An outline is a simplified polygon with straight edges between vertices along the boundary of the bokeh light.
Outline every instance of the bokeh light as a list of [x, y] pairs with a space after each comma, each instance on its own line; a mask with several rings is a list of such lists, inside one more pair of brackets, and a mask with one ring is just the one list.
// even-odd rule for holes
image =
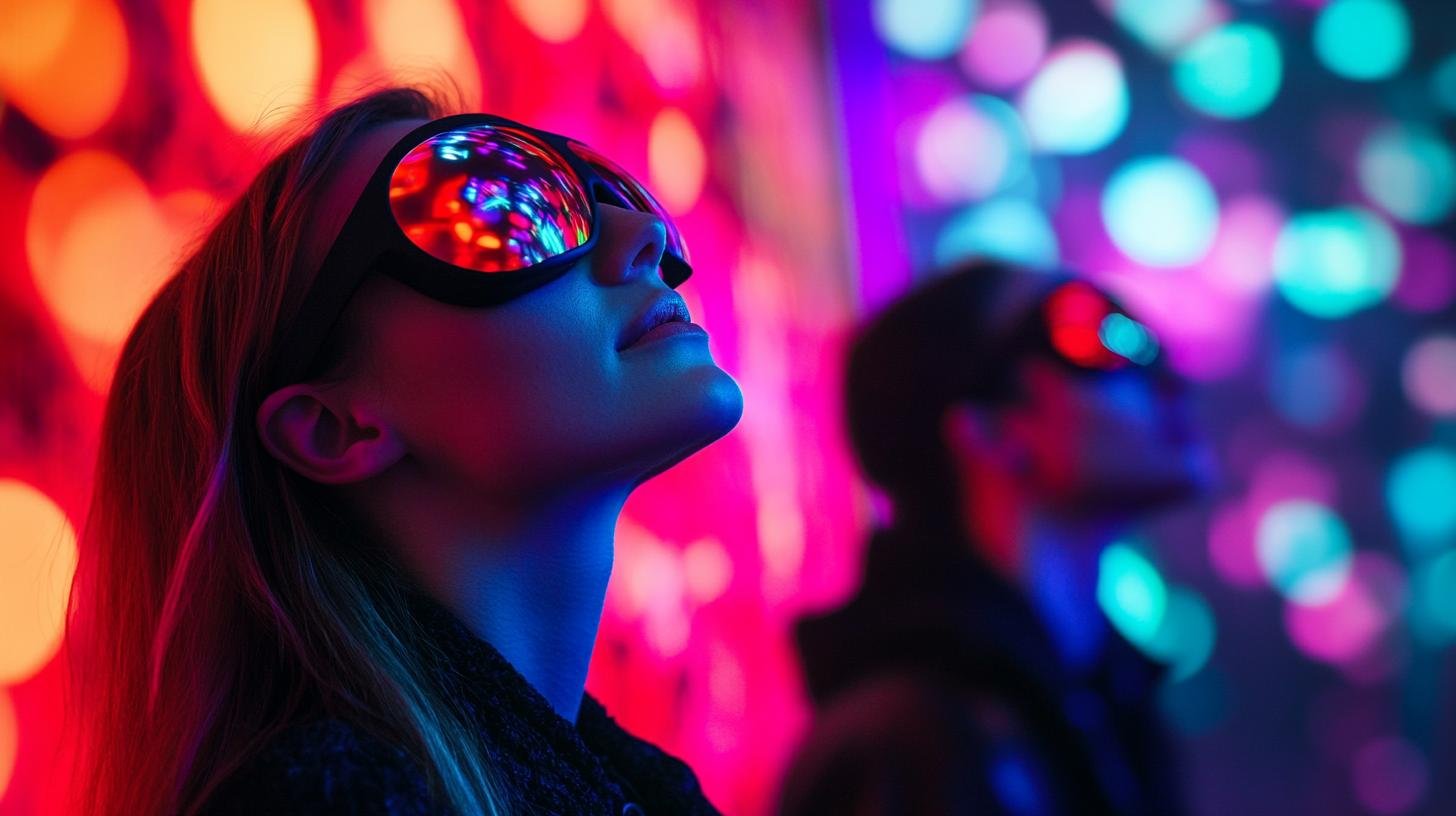
[[918, 173], [928, 192], [942, 201], [956, 202], [984, 198], [1020, 180], [1030, 169], [1028, 139], [1015, 110], [999, 98], [985, 95], [956, 97], [939, 106], [925, 119], [916, 136], [915, 161]]
[[648, 135], [648, 155], [649, 177], [653, 191], [670, 213], [677, 215], [689, 211], [700, 197], [706, 179], [707, 165], [706, 151], [699, 133], [691, 121], [680, 109], [668, 108], [658, 113], [651, 124]]
[[466, 108], [479, 108], [482, 104], [481, 74], [458, 7], [449, 0], [365, 0], [365, 16], [370, 36], [383, 68], [394, 81], [458, 89], [460, 100]]
[[1108, 232], [1118, 247], [1132, 259], [1151, 266], [1164, 267], [1184, 266], [1203, 258], [1209, 251], [1217, 234], [1219, 222], [1218, 202], [1211, 185], [1199, 170], [1184, 160], [1171, 157], [1144, 157], [1128, 163], [1114, 173], [1102, 195], [1101, 210]]
[[1154, 635], [1143, 645], [1149, 655], [1170, 666], [1169, 681], [1174, 683], [1186, 680], [1199, 672], [1207, 663], [1215, 648], [1217, 636], [1216, 619], [1206, 600], [1197, 592], [1185, 587], [1176, 587], [1169, 591], [1164, 614]]
[[1413, 572], [1412, 581], [1411, 623], [1413, 631], [1424, 640], [1434, 645], [1442, 645], [1456, 640], [1456, 551], [1446, 551], [1420, 564]]
[[315, 94], [320, 61], [318, 32], [309, 5], [305, 0], [258, 0], [244, 4], [223, 0], [194, 0], [191, 10], [190, 30], [193, 56], [206, 93], [226, 123], [236, 131], [270, 130], [289, 121], [278, 113], [306, 111]]
[[1044, 212], [1033, 203], [1024, 199], [1007, 197], [994, 200], [969, 208], [955, 215], [942, 229], [936, 240], [934, 251], [936, 264], [946, 265], [973, 256], [1006, 261], [1037, 270], [1051, 270], [1059, 264], [1058, 239]]
[[1140, 365], [1150, 364], [1156, 358], [1159, 348], [1158, 341], [1148, 329], [1138, 322], [1120, 313], [1113, 313], [1104, 318], [1099, 328], [1098, 337], [1107, 349]]
[[28, 3], [11, 1], [5, 4], [0, 49], [0, 96], [54, 135], [75, 140], [92, 134], [111, 118], [126, 87], [130, 64], [127, 30], [120, 11], [112, 0], [66, 0]]
[[1429, 781], [1429, 772], [1426, 759], [1419, 749], [1403, 738], [1391, 736], [1379, 738], [1363, 746], [1354, 759], [1351, 780], [1358, 800], [1369, 812], [1378, 816], [1399, 816], [1410, 812], [1421, 803], [1426, 794]]
[[1269, 30], [1255, 24], [1235, 23], [1219, 28], [1201, 37], [1178, 55], [1173, 74], [1175, 86], [1184, 100], [1196, 110], [1217, 118], [1237, 119], [1253, 116], [1268, 107], [1280, 89], [1283, 73], [1283, 61], [1279, 43]]
[[1321, 503], [1303, 500], [1291, 500], [1278, 503], [1269, 508], [1259, 522], [1256, 543], [1259, 561], [1268, 582], [1294, 603], [1318, 604], [1327, 602], [1340, 591], [1349, 574], [1353, 547], [1346, 525], [1332, 509]]
[[1338, 346], [1312, 344], [1280, 351], [1267, 369], [1267, 385], [1272, 405], [1283, 418], [1295, 426], [1312, 431], [1338, 431], [1346, 428], [1358, 417], [1366, 402], [1366, 386], [1362, 376], [1351, 356]]
[[1162, 626], [1169, 600], [1167, 587], [1161, 575], [1148, 559], [1129, 544], [1118, 542], [1108, 546], [1100, 556], [1097, 583], [1097, 598], [1100, 607], [1117, 630], [1133, 644], [1146, 648], [1152, 642]]
[[1075, 39], [1065, 42], [1052, 52], [1018, 98], [1018, 106], [1035, 147], [1054, 153], [1087, 154], [1105, 147], [1123, 131], [1129, 116], [1129, 94], [1120, 58], [1115, 51], [1096, 41]]
[[1331, 0], [1320, 12], [1314, 27], [1314, 48], [1319, 59], [1329, 70], [1348, 79], [1363, 81], [1383, 79], [1396, 73], [1403, 67], [1409, 55], [1411, 43], [1409, 20], [1403, 7], [1394, 0]]
[[1284, 615], [1285, 628], [1292, 642], [1302, 653], [1315, 660], [1338, 665], [1353, 665], [1373, 649], [1408, 603], [1405, 574], [1394, 560], [1380, 553], [1360, 551], [1353, 559], [1349, 577], [1333, 595], [1316, 603], [1288, 603]]
[[27, 483], [13, 479], [0, 479], [0, 517], [5, 520], [5, 535], [0, 538], [0, 625], [5, 626], [6, 636], [0, 640], [0, 685], [17, 683], [30, 677], [55, 655], [60, 646], [70, 586], [78, 555], [75, 533], [65, 515], [52, 500]]
[[1391, 124], [1374, 131], [1360, 148], [1357, 164], [1358, 176], [1364, 194], [1395, 217], [1410, 223], [1433, 224], [1449, 216], [1456, 201], [1456, 155], [1440, 135], [1428, 127], [1412, 124]]
[[985, 87], [994, 90], [1008, 90], [1017, 86], [1033, 75], [1046, 54], [1048, 39], [1047, 21], [1040, 7], [1030, 0], [991, 0], [984, 7], [959, 57], [960, 64], [967, 75]]
[[589, 8], [588, 0], [507, 0], [510, 8], [532, 32], [545, 41], [553, 43], [564, 43], [576, 38], [583, 29]]
[[1433, 98], [1437, 105], [1448, 114], [1456, 112], [1456, 53], [1452, 53], [1440, 61], [1432, 73], [1431, 80], [1431, 90]]
[[1208, 25], [1217, 21], [1219, 15], [1215, 4], [1209, 0], [1097, 0], [1098, 4], [1121, 26], [1148, 47], [1156, 51], [1166, 53], [1185, 43], [1203, 31]]
[[1402, 380], [1406, 396], [1414, 406], [1432, 416], [1443, 417], [1456, 416], [1456, 335], [1437, 334], [1427, 337], [1413, 344], [1407, 353], [1402, 366]]
[[177, 245], [162, 210], [133, 170], [114, 155], [97, 151], [82, 151], [67, 156], [48, 169], [35, 188], [26, 229], [26, 251], [38, 291], [63, 326], [89, 338], [110, 343], [118, 343], [130, 329], [135, 318], [170, 272], [169, 263]]
[[1342, 318], [1381, 302], [1394, 289], [1400, 272], [1402, 253], [1398, 239], [1393, 230], [1375, 214], [1360, 208], [1351, 207], [1297, 214], [1288, 221], [1276, 244], [1274, 262], [1276, 282], [1281, 293], [1292, 305], [1309, 314], [1323, 318]]
[[1424, 314], [1438, 312], [1456, 301], [1456, 250], [1446, 238], [1430, 230], [1408, 227], [1401, 231], [1403, 262], [1399, 283], [1391, 296], [1392, 301], [1407, 311]]
[[1393, 519], [1411, 547], [1418, 549], [1456, 543], [1456, 452], [1446, 448], [1433, 446], [1413, 450], [1396, 459], [1390, 470], [1386, 484], [1386, 496]]
[[888, 45], [906, 55], [921, 59], [938, 59], [950, 56], [958, 50], [975, 18], [979, 3], [975, 0], [873, 0], [873, 18], [877, 31]]

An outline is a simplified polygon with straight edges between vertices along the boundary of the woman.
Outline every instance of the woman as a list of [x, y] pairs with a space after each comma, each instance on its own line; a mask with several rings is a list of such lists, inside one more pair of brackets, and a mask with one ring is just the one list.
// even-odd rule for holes
[[615, 520], [633, 487], [732, 429], [743, 401], [672, 288], [690, 272], [678, 232], [643, 188], [584, 145], [487, 116], [445, 117], [420, 91], [392, 88], [335, 110], [263, 169], [144, 312], [124, 347], [109, 399], [73, 614], [89, 739], [77, 785], [85, 813], [713, 813], [687, 766], [621, 731], [583, 689], [612, 560]]

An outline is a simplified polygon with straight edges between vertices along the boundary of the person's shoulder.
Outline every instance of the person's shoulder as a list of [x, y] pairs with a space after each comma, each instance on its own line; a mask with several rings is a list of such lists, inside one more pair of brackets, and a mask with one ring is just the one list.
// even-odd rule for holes
[[403, 748], [386, 742], [355, 725], [339, 719], [322, 719], [288, 726], [269, 740], [264, 746], [215, 789], [200, 812], [206, 816], [228, 816], [232, 814], [357, 814], [361, 816], [413, 816], [438, 812], [432, 802], [423, 769]]

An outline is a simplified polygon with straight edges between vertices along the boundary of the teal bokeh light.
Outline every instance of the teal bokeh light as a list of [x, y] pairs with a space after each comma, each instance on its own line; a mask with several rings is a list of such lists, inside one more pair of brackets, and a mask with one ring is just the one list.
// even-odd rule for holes
[[1411, 39], [1409, 19], [1401, 5], [1393, 0], [1333, 0], [1321, 11], [1314, 28], [1314, 49], [1320, 61], [1335, 74], [1354, 80], [1366, 81], [1382, 79], [1393, 75], [1403, 67], [1410, 53]]
[[1447, 113], [1456, 113], [1456, 53], [1452, 53], [1440, 61], [1431, 75], [1431, 93], [1438, 106]]
[[1418, 566], [1412, 574], [1411, 623], [1415, 633], [1430, 642], [1440, 645], [1456, 640], [1456, 552], [1446, 552]]
[[1057, 237], [1045, 214], [1032, 201], [1009, 197], [993, 200], [968, 209], [954, 216], [944, 227], [936, 240], [934, 255], [937, 266], [945, 266], [966, 258], [976, 256], [1004, 261], [1039, 270], [1048, 270], [1058, 266], [1059, 254]]
[[1268, 30], [1254, 24], [1237, 23], [1224, 26], [1198, 39], [1178, 56], [1173, 73], [1175, 87], [1190, 106], [1210, 116], [1231, 119], [1251, 117], [1268, 107], [1278, 93], [1282, 81], [1283, 61], [1279, 43]]
[[1399, 241], [1393, 230], [1376, 215], [1360, 208], [1349, 208], [1303, 213], [1291, 218], [1282, 230], [1275, 246], [1274, 265], [1276, 283], [1282, 295], [1295, 307], [1314, 316], [1331, 319], [1344, 317], [1383, 301], [1397, 284], [1402, 256]]
[[1154, 50], [1165, 51], [1186, 41], [1208, 18], [1211, 12], [1209, 0], [1111, 0], [1113, 18], [1126, 30]]
[[1212, 656], [1216, 641], [1216, 621], [1210, 606], [1196, 591], [1183, 587], [1176, 587], [1169, 592], [1165, 612], [1157, 632], [1144, 646], [1148, 654], [1171, 667], [1170, 681], [1176, 682], [1186, 679], [1199, 672]]
[[1386, 498], [1396, 525], [1411, 548], [1424, 549], [1456, 542], [1456, 452], [1442, 447], [1425, 447], [1402, 455], [1392, 466], [1386, 482]]
[[1099, 338], [1105, 347], [1117, 354], [1141, 365], [1149, 364], [1157, 357], [1159, 346], [1157, 341], [1150, 331], [1136, 321], [1120, 313], [1113, 313], [1104, 318], [1099, 329]]
[[962, 44], [979, 8], [979, 0], [874, 0], [873, 17], [876, 29], [884, 41], [895, 50], [912, 57], [929, 60], [949, 57], [956, 53]]
[[1357, 166], [1361, 187], [1368, 197], [1396, 218], [1415, 224], [1434, 224], [1449, 216], [1456, 202], [1456, 154], [1445, 140], [1432, 129], [1421, 125], [1398, 124], [1385, 126], [1373, 132], [1360, 149]]
[[1321, 503], [1305, 500], [1291, 500], [1274, 504], [1261, 518], [1257, 529], [1256, 550], [1261, 569], [1271, 585], [1293, 602], [1313, 605], [1328, 601], [1338, 593], [1349, 576], [1353, 545], [1345, 524], [1333, 510]]
[[1119, 542], [1108, 546], [1100, 556], [1097, 589], [1098, 603], [1106, 617], [1125, 638], [1143, 649], [1151, 644], [1162, 626], [1168, 603], [1168, 590], [1163, 578], [1152, 564], [1132, 546]]
[[1117, 246], [1132, 259], [1151, 266], [1174, 267], [1187, 265], [1203, 258], [1212, 247], [1219, 223], [1219, 205], [1212, 186], [1199, 170], [1187, 162], [1173, 157], [1146, 157], [1129, 163], [1115, 173], [1103, 193], [1101, 209], [1105, 225]]
[[1052, 153], [1085, 154], [1104, 148], [1124, 130], [1129, 114], [1129, 95], [1121, 61], [1116, 52], [1104, 45], [1090, 40], [1078, 40], [1064, 45], [1051, 55], [1020, 96], [1018, 106], [1034, 146]]

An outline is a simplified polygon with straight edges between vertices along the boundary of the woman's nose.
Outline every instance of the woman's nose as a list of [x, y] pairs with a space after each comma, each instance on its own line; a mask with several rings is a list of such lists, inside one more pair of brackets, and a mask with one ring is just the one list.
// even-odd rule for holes
[[666, 227], [656, 215], [604, 204], [601, 207], [600, 227], [602, 231], [592, 255], [591, 267], [594, 277], [603, 284], [612, 285], [630, 282], [644, 275], [660, 276], [660, 266], [666, 247]]

